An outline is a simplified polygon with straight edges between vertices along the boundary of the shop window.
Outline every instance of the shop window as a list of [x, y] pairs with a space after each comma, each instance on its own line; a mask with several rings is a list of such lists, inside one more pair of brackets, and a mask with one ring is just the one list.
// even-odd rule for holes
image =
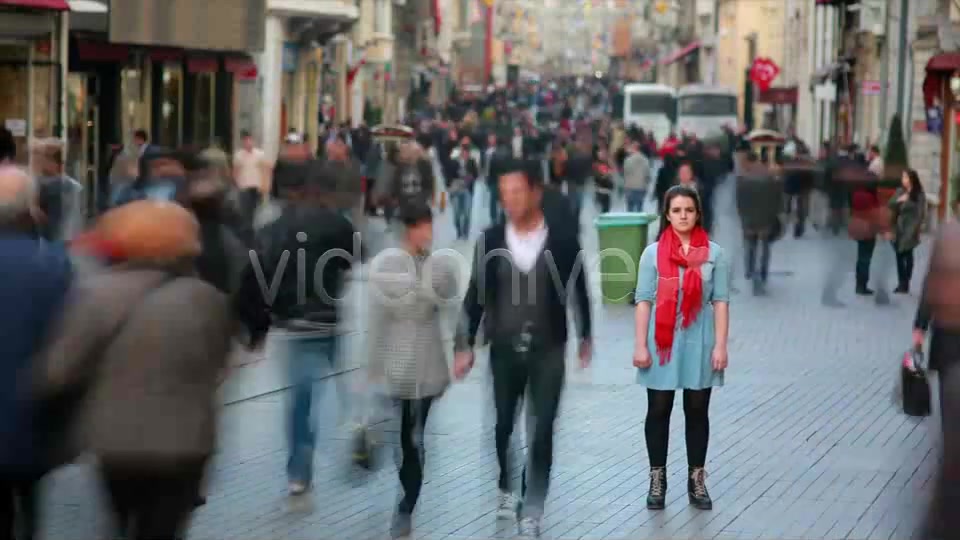
[[195, 79], [193, 122], [194, 144], [202, 148], [209, 147], [214, 142], [215, 124], [215, 73], [196, 73]]
[[149, 131], [149, 101], [148, 97], [149, 89], [144, 77], [144, 71], [137, 68], [127, 68], [121, 71], [121, 97], [123, 110], [121, 120], [124, 140], [127, 145], [132, 144], [132, 135], [135, 130], [142, 129]]
[[294, 128], [299, 131], [299, 123], [297, 120], [298, 115], [296, 109], [294, 108], [296, 84], [296, 74], [291, 72], [287, 72], [283, 74], [282, 83], [282, 106], [285, 112], [285, 119], [286, 129]]
[[319, 90], [319, 69], [317, 63], [311, 61], [307, 66], [305, 76], [305, 84], [306, 90], [303, 102], [303, 118], [307, 128], [307, 134], [311, 142], [316, 141], [319, 133], [318, 128]]
[[0, 126], [4, 126], [12, 132], [17, 146], [17, 161], [24, 163], [28, 161], [27, 144], [29, 137], [49, 137], [55, 135], [59, 114], [57, 106], [57, 98], [59, 94], [58, 73], [54, 66], [49, 64], [30, 64], [31, 59], [49, 63], [49, 58], [38, 57], [31, 42], [23, 43], [0, 44]]
[[160, 113], [157, 143], [163, 146], [176, 147], [181, 144], [181, 136], [183, 72], [179, 65], [171, 64], [165, 64], [162, 71], [162, 94], [160, 98]]

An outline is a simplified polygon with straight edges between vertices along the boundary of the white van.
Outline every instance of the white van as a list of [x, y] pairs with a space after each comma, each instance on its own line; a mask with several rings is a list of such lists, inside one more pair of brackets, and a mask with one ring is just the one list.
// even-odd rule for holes
[[723, 126], [727, 125], [736, 131], [738, 124], [738, 94], [731, 89], [725, 87], [702, 85], [687, 85], [679, 90], [677, 100], [677, 128], [679, 132], [691, 133], [702, 139], [721, 134]]
[[676, 117], [676, 92], [674, 88], [662, 84], [632, 83], [624, 86], [623, 124], [627, 128], [634, 125], [646, 131], [652, 132], [658, 144], [662, 142], [672, 132]]

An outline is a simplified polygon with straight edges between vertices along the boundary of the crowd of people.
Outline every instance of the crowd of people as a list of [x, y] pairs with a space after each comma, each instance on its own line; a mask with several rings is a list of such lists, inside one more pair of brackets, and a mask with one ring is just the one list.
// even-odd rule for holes
[[[847, 230], [858, 246], [856, 294], [869, 295], [869, 261], [878, 238], [892, 242], [899, 280], [896, 293], [907, 293], [926, 208], [917, 172], [905, 169], [886, 196], [877, 163], [855, 159], [852, 149], [821, 154], [819, 165], [795, 138], [773, 157], [751, 149], [746, 135], [729, 129], [707, 141], [685, 133], [657, 141], [645, 130], [561, 106], [556, 127], [494, 95], [486, 103], [459, 106], [460, 115], [410, 119], [407, 126], [329, 129], [316, 147], [295, 130], [287, 134], [277, 160], [270, 160], [247, 132], [233, 157], [218, 149], [161, 149], [138, 129], [131, 147], [113, 156], [109, 198], [102, 212], [91, 212], [81, 185], [63, 173], [62, 145], [42, 140], [30, 147], [32, 171], [15, 166], [16, 151], [0, 133], [0, 261], [7, 272], [0, 293], [4, 299], [2, 356], [7, 359], [0, 400], [0, 529], [6, 537], [31, 538], [36, 528], [39, 483], [48, 473], [89, 453], [95, 457], [119, 533], [132, 540], [182, 539], [194, 508], [205, 503], [204, 475], [217, 441], [216, 389], [228, 374], [230, 356], [239, 348], [258, 350], [271, 333], [289, 377], [287, 480], [293, 498], [314, 490], [316, 378], [336, 366], [345, 316], [340, 299], [352, 275], [365, 266], [369, 317], [367, 376], [399, 425], [398, 468], [401, 497], [390, 522], [393, 538], [409, 537], [424, 476], [423, 430], [431, 409], [453, 381], [466, 377], [475, 366], [475, 348], [487, 344], [496, 414], [497, 516], [515, 520], [521, 537], [539, 537], [553, 461], [554, 425], [564, 390], [566, 342], [576, 339], [579, 365], [589, 366], [593, 353], [591, 305], [581, 254], [580, 214], [588, 203], [607, 213], [621, 194], [628, 211], [641, 211], [651, 197], [661, 220], [656, 238], [637, 261], [634, 367], [648, 397], [645, 436], [649, 460], [648, 508], [665, 508], [669, 425], [676, 392], [681, 392], [686, 425], [688, 503], [704, 511], [714, 507], [705, 482], [712, 389], [722, 386], [726, 369], [733, 267], [729, 249], [713, 241], [716, 187], [736, 172], [738, 210], [743, 228], [745, 272], [757, 295], [766, 293], [771, 247], [794, 220], [793, 235], [804, 236], [808, 218], [825, 230]], [[433, 252], [434, 218], [449, 202], [458, 242], [476, 241], [469, 282], [460, 286], [458, 266]], [[522, 403], [526, 403], [529, 458], [517, 490], [508, 449]], [[371, 253], [371, 217], [382, 213], [399, 248]], [[477, 239], [472, 200], [481, 181], [488, 187], [490, 224]], [[439, 330], [449, 318], [458, 322], [454, 351], [447, 351]], [[827, 280], [823, 302], [836, 305], [837, 284]], [[920, 340], [932, 317], [922, 316], [916, 322]]]

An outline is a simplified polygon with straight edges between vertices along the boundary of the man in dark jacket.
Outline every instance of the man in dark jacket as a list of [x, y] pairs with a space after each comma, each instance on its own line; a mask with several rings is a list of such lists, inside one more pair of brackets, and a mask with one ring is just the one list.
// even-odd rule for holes
[[30, 364], [41, 347], [65, 300], [71, 280], [71, 265], [64, 249], [39, 238], [33, 217], [36, 203], [36, 185], [25, 171], [10, 165], [0, 165], [0, 262], [4, 270], [4, 278], [0, 284], [0, 296], [4, 299], [0, 316], [4, 337], [0, 342], [0, 365], [4, 366], [0, 380], [0, 513], [0, 525], [6, 537], [12, 531], [17, 511], [22, 513], [19, 519], [31, 537], [35, 527], [36, 485], [53, 464], [49, 459], [56, 448], [50, 448], [51, 441], [46, 439], [53, 427], [46, 420], [57, 421], [42, 414], [40, 404], [33, 399], [30, 388], [23, 385], [34, 366]]
[[503, 219], [503, 211], [500, 203], [499, 184], [498, 180], [509, 168], [514, 160], [507, 140], [496, 139], [496, 145], [493, 152], [488, 154], [487, 179], [487, 184], [490, 195], [490, 204], [489, 208], [491, 225], [501, 223]]
[[770, 171], [766, 165], [760, 163], [757, 154], [751, 152], [747, 157], [747, 162], [738, 176], [736, 195], [738, 212], [741, 220], [743, 232], [746, 280], [752, 280], [754, 295], [765, 294], [770, 261], [770, 250], [772, 242], [778, 237], [782, 229], [781, 214], [784, 207], [782, 181]]
[[[337, 210], [334, 195], [336, 177], [323, 163], [316, 163], [308, 174], [288, 177], [279, 187], [285, 203], [279, 217], [259, 232], [255, 263], [248, 266], [242, 279], [239, 295], [249, 303], [258, 303], [272, 314], [275, 324], [286, 331], [286, 359], [293, 388], [287, 421], [291, 435], [287, 469], [290, 495], [304, 494], [312, 485], [316, 429], [311, 414], [314, 397], [314, 379], [335, 367], [340, 318], [340, 305], [347, 273], [360, 258], [360, 247], [352, 223]], [[302, 250], [305, 256], [290, 256]], [[245, 311], [254, 311], [249, 305]]]
[[528, 429], [530, 469], [525, 475], [522, 512], [518, 518], [521, 537], [538, 537], [552, 466], [553, 429], [563, 385], [568, 322], [566, 304], [573, 300], [580, 344], [579, 350], [581, 367], [589, 366], [591, 354], [591, 319], [586, 277], [583, 272], [581, 246], [571, 229], [558, 224], [543, 209], [543, 183], [538, 161], [524, 163], [513, 161], [499, 181], [507, 222], [489, 228], [478, 241], [472, 274], [464, 302], [464, 323], [458, 331], [455, 374], [462, 379], [474, 365], [473, 349], [481, 321], [485, 321], [484, 334], [491, 344], [490, 359], [497, 413], [496, 430], [496, 449], [500, 469], [498, 514], [508, 518], [516, 515], [517, 501], [511, 489], [512, 470], [509, 463], [509, 443], [516, 419], [519, 401], [530, 387], [529, 413], [533, 426]]
[[578, 220], [584, 203], [584, 190], [588, 180], [592, 175], [593, 169], [592, 146], [588, 137], [579, 136], [576, 145], [569, 153], [567, 165], [567, 194]]

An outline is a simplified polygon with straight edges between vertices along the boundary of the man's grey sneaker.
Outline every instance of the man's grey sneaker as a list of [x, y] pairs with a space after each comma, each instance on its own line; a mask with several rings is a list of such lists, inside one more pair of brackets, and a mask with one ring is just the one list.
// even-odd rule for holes
[[498, 496], [497, 517], [503, 519], [513, 519], [516, 517], [519, 504], [518, 498], [511, 492], [501, 491]]
[[518, 532], [520, 538], [540, 538], [541, 530], [539, 519], [531, 517], [525, 517], [518, 522]]

